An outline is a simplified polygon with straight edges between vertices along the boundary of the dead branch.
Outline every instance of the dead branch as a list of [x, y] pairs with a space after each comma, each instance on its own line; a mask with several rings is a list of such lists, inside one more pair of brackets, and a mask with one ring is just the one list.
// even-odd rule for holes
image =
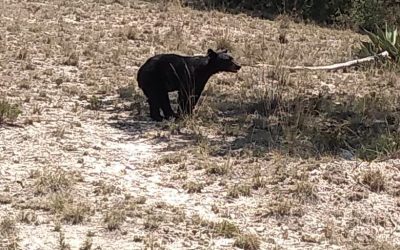
[[[353, 60], [347, 62], [330, 65], [324, 66], [281, 66], [281, 68], [292, 70], [336, 70], [344, 68], [363, 63], [373, 61], [379, 58], [389, 58], [389, 54], [386, 50], [384, 52], [371, 56], [359, 59]], [[258, 64], [253, 67], [277, 67], [276, 65], [262, 64]]]

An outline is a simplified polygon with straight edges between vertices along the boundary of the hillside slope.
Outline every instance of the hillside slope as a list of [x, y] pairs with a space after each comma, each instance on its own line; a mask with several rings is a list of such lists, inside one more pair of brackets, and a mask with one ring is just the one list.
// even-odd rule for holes
[[[337, 72], [285, 71], [279, 65], [322, 65], [354, 59], [355, 48], [363, 37], [350, 31], [342, 31], [295, 23], [284, 17], [271, 21], [213, 11], [197, 11], [170, 3], [101, 0], [87, 1], [66, 0], [46, 1], [25, 1], [7, 0], [0, 5], [0, 99], [19, 105], [22, 113], [15, 122], [0, 125], [0, 248], [11, 249], [340, 249], [400, 249], [400, 161], [397, 157], [396, 131], [400, 115], [397, 108], [400, 85], [399, 74], [380, 65], [368, 65]], [[137, 69], [147, 58], [156, 53], [205, 54], [207, 48], [228, 47], [237, 61], [245, 65], [238, 74], [221, 74], [211, 79], [194, 117], [180, 122], [153, 123], [147, 116], [148, 107], [135, 79]], [[277, 65], [271, 68], [252, 67], [259, 63]], [[280, 44], [278, 36], [286, 36], [288, 43]]]

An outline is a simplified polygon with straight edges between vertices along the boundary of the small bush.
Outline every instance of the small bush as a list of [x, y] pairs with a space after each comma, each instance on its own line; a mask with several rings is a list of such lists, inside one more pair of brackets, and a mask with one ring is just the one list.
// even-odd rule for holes
[[125, 211], [117, 208], [116, 208], [106, 213], [104, 220], [106, 227], [109, 231], [112, 231], [120, 228], [120, 227], [125, 220], [126, 218]]
[[215, 233], [221, 236], [228, 238], [232, 238], [240, 233], [240, 231], [238, 227], [234, 224], [228, 221], [224, 220], [220, 222], [215, 224], [214, 225], [214, 229]]
[[385, 178], [383, 174], [380, 170], [367, 170], [367, 171], [363, 173], [362, 179], [362, 183], [366, 185], [370, 188], [371, 191], [375, 192], [379, 192], [385, 190]]
[[74, 225], [82, 223], [86, 217], [87, 216], [88, 216], [90, 212], [90, 206], [84, 203], [78, 203], [76, 204], [69, 204], [65, 207], [63, 212], [62, 215], [62, 219], [66, 222], [70, 223]]
[[22, 112], [16, 104], [11, 104], [4, 100], [0, 101], [0, 124], [1, 124], [5, 122], [12, 122], [16, 120], [17, 118]]
[[70, 52], [72, 53], [69, 53], [66, 57], [63, 62], [63, 65], [72, 66], [78, 66], [79, 62], [79, 54], [75, 52]]
[[231, 198], [239, 198], [241, 196], [250, 196], [251, 194], [251, 190], [250, 186], [246, 185], [235, 185], [229, 189], [227, 196]]
[[10, 235], [14, 234], [16, 231], [16, 221], [12, 219], [9, 217], [4, 217], [0, 223], [0, 236], [4, 237], [8, 237]]
[[43, 169], [42, 171], [38, 171], [31, 173], [32, 177], [36, 179], [34, 183], [34, 191], [35, 195], [46, 195], [44, 194], [66, 191], [71, 187], [75, 180], [72, 175], [60, 168], [53, 169], [55, 170], [49, 169]]
[[187, 190], [188, 193], [201, 193], [201, 192], [204, 187], [205, 186], [201, 183], [197, 183], [192, 181], [191, 182], [185, 183], [183, 187], [183, 188]]
[[257, 235], [253, 234], [242, 234], [238, 236], [237, 235], [235, 242], [234, 241], [234, 246], [245, 250], [256, 250], [260, 249], [260, 241]]
[[400, 63], [400, 35], [398, 32], [397, 28], [390, 27], [386, 25], [384, 30], [377, 28], [375, 33], [367, 31], [367, 33], [371, 41], [372, 42], [363, 42], [360, 53], [362, 55], [376, 54], [383, 51], [387, 51], [392, 59], [393, 59], [395, 63]]
[[89, 109], [94, 110], [99, 110], [101, 107], [102, 103], [101, 101], [98, 97], [93, 95], [89, 100]]
[[20, 249], [19, 244], [18, 230], [17, 229], [15, 220], [7, 216], [5, 216], [0, 222], [0, 249]]
[[210, 175], [226, 175], [228, 173], [229, 169], [227, 165], [225, 163], [224, 165], [218, 164], [210, 164], [206, 169], [206, 173]]

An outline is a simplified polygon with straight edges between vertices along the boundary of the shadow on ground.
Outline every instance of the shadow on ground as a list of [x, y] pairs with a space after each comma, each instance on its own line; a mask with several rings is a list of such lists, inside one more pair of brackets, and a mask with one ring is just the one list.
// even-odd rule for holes
[[366, 160], [372, 160], [382, 156], [389, 156], [397, 152], [400, 148], [400, 109], [398, 97], [373, 94], [361, 97], [350, 95], [339, 96], [326, 94], [314, 96], [300, 95], [290, 98], [284, 98], [278, 95], [251, 102], [240, 103], [236, 102], [225, 102], [217, 104], [215, 108], [220, 115], [220, 122], [224, 124], [224, 135], [234, 137], [231, 142], [220, 147], [218, 154], [235, 150], [241, 150], [245, 148], [250, 148], [255, 156], [264, 155], [272, 150], [279, 150], [291, 155], [303, 157], [319, 157], [325, 155], [330, 155], [348, 158], [359, 157]]
[[[121, 108], [116, 108], [111, 105], [103, 106], [103, 110], [111, 113], [108, 123], [111, 127], [123, 130], [128, 136], [137, 138], [150, 135], [151, 142], [155, 144], [165, 141], [168, 145], [166, 151], [176, 151], [206, 143], [210, 149], [210, 154], [216, 156], [223, 156], [237, 152], [245, 151], [256, 157], [263, 157], [271, 151], [279, 151], [292, 156], [309, 157], [320, 157], [325, 155], [336, 156], [352, 159], [356, 156], [366, 160], [372, 160], [382, 156], [389, 156], [397, 152], [400, 148], [400, 109], [398, 97], [373, 94], [361, 97], [350, 95], [321, 94], [314, 96], [302, 94], [291, 97], [285, 97], [279, 94], [241, 101], [235, 100], [223, 100], [211, 94], [207, 97], [208, 103], [199, 108], [195, 117], [180, 122], [168, 121], [159, 123], [151, 121], [147, 113], [148, 107], [144, 104], [143, 100], [132, 105], [126, 104], [127, 109]], [[209, 136], [211, 133], [217, 136]]]

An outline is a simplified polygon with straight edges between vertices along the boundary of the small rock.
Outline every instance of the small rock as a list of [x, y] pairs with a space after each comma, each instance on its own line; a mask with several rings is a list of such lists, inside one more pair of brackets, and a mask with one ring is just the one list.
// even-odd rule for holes
[[255, 227], [256, 232], [260, 233], [265, 231], [265, 227], [261, 226], [256, 228]]
[[354, 160], [354, 155], [351, 151], [344, 149], [340, 149], [340, 155], [343, 159], [348, 160]]

